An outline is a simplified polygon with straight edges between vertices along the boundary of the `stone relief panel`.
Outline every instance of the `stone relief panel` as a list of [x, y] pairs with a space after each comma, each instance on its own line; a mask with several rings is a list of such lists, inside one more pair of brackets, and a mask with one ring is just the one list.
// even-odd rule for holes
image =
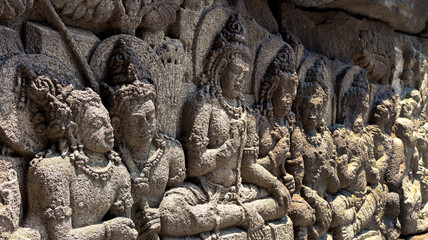
[[[419, 12], [428, 7], [418, 1], [418, 8], [408, 5], [415, 17], [414, 25], [401, 19], [394, 20], [389, 12], [379, 16], [380, 21], [371, 19], [373, 12], [333, 1], [315, 4], [309, 1], [197, 0], [26, 0], [12, 1], [4, 0], [0, 5], [0, 239], [98, 239], [179, 240], [218, 239], [227, 240], [406, 239], [428, 232], [428, 71], [426, 32], [415, 33], [426, 19]], [[360, 16], [339, 9], [361, 9]], [[378, 2], [379, 9], [390, 9]]]

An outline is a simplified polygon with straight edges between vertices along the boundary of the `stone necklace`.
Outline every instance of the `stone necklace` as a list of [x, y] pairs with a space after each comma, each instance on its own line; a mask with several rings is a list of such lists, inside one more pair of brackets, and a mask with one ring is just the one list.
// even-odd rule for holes
[[108, 160], [108, 164], [106, 166], [102, 167], [93, 167], [88, 165], [89, 159], [89, 158], [82, 153], [78, 151], [74, 151], [71, 155], [70, 153], [70, 158], [76, 168], [76, 169], [81, 170], [87, 175], [96, 180], [105, 181], [111, 177], [113, 173], [113, 166], [112, 155], [110, 154], [107, 155]]
[[241, 114], [243, 111], [241, 98], [239, 98], [237, 99], [238, 105], [237, 107], [234, 107], [229, 104], [225, 99], [221, 93], [217, 93], [216, 96], [221, 107], [225, 110], [228, 115], [234, 119], [239, 119], [241, 116]]
[[138, 163], [139, 166], [143, 166], [139, 177], [148, 179], [152, 168], [159, 163], [163, 156], [164, 155], [166, 143], [165, 143], [164, 139], [160, 138], [153, 141], [153, 145], [157, 148], [155, 155], [156, 156], [149, 157], [147, 161], [144, 163]]

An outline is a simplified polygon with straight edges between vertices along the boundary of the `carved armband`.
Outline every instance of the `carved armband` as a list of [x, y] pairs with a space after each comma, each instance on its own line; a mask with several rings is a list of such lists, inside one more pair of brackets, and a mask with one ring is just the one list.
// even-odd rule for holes
[[188, 147], [196, 152], [196, 151], [200, 151], [205, 148], [208, 145], [209, 141], [208, 137], [204, 137], [203, 134], [197, 132], [199, 132], [200, 131], [196, 131], [191, 134], [189, 138], [189, 145]]
[[176, 172], [175, 176], [169, 178], [169, 182], [176, 182], [178, 181], [185, 176], [186, 170], [185, 168], [180, 168], [176, 170]]
[[131, 208], [133, 204], [133, 201], [132, 196], [128, 190], [129, 188], [129, 186], [124, 186], [126, 187], [123, 187], [119, 190], [120, 192], [116, 201], [113, 205], [112, 207], [114, 212], [122, 213]]
[[65, 205], [62, 200], [57, 201], [53, 201], [53, 202], [49, 208], [43, 213], [43, 215], [46, 219], [53, 220], [61, 220], [71, 216], [72, 214], [72, 210], [69, 206], [65, 206]]

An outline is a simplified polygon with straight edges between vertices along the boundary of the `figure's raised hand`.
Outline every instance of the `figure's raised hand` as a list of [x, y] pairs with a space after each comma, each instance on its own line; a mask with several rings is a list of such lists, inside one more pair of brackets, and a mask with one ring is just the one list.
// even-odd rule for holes
[[295, 182], [294, 178], [291, 174], [287, 173], [283, 176], [283, 180], [284, 184], [289, 191], [290, 194], [295, 192], [296, 187], [295, 186]]
[[275, 199], [277, 199], [277, 200], [279, 204], [288, 208], [291, 202], [291, 197], [289, 191], [285, 186], [283, 183], [278, 180], [277, 180], [274, 185], [274, 186], [271, 191], [271, 192]]

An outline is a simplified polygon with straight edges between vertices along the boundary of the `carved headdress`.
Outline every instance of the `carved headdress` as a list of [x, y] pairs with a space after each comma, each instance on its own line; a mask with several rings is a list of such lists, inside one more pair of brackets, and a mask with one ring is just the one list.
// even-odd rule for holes
[[199, 87], [209, 85], [211, 93], [216, 93], [217, 91], [221, 91], [219, 81], [223, 71], [226, 67], [229, 61], [235, 57], [239, 57], [248, 63], [250, 60], [250, 53], [247, 45], [247, 41], [245, 35], [245, 30], [237, 14], [232, 16], [231, 16], [222, 30], [217, 36], [205, 61], [204, 66], [204, 70], [199, 79]]
[[108, 62], [108, 78], [104, 81], [111, 86], [120, 84], [131, 83], [137, 79], [147, 79], [151, 77], [144, 69], [138, 56], [130, 46], [130, 45], [126, 43], [124, 39], [119, 39], [116, 43]]
[[[89, 107], [94, 106], [98, 108], [102, 106], [101, 97], [91, 89], [77, 90], [71, 85], [63, 85], [53, 73], [39, 74], [34, 71], [33, 67], [23, 63], [20, 67], [21, 73], [26, 82], [26, 96], [38, 105], [38, 111], [35, 111], [33, 121], [37, 129], [39, 129], [38, 133], [44, 135], [52, 142], [52, 147], [56, 147], [63, 157], [70, 154], [70, 158], [75, 161], [76, 166], [82, 166], [87, 158], [82, 151], [84, 147], [81, 138], [79, 127], [86, 111]], [[117, 163], [121, 161], [117, 154], [110, 150], [109, 157]]]
[[304, 81], [300, 85], [298, 90], [297, 103], [298, 106], [303, 106], [305, 102], [314, 101], [322, 101], [320, 102], [323, 106], [327, 102], [328, 98], [328, 88], [324, 82], [324, 61], [321, 59], [317, 59], [314, 63], [308, 70], [305, 77]]
[[352, 83], [342, 98], [341, 120], [344, 120], [348, 113], [364, 113], [368, 108], [368, 91], [369, 85], [366, 72], [363, 68], [360, 71], [354, 74]]
[[[325, 64], [322, 59], [317, 59], [313, 64], [307, 71], [304, 80], [300, 84], [298, 89], [298, 93], [296, 99], [296, 113], [298, 117], [303, 109], [305, 108], [308, 103], [312, 103], [321, 105], [325, 107], [325, 105], [328, 99], [328, 88], [325, 83], [325, 74], [324, 70]], [[325, 123], [321, 122], [319, 127], [325, 127]]]
[[107, 107], [109, 110], [112, 118], [120, 116], [126, 108], [123, 107], [124, 105], [147, 100], [152, 100], [155, 104], [156, 96], [156, 90], [152, 80], [148, 72], [143, 67], [139, 58], [134, 51], [123, 39], [119, 39], [117, 42], [109, 59], [108, 65], [109, 69], [109, 75], [101, 85], [101, 91]]
[[294, 53], [291, 47], [286, 43], [278, 52], [268, 67], [261, 84], [259, 105], [260, 105], [262, 113], [269, 118], [273, 118], [273, 112], [272, 99], [275, 93], [279, 86], [283, 85], [290, 89], [296, 89], [298, 83], [297, 74], [295, 70], [295, 64]]

